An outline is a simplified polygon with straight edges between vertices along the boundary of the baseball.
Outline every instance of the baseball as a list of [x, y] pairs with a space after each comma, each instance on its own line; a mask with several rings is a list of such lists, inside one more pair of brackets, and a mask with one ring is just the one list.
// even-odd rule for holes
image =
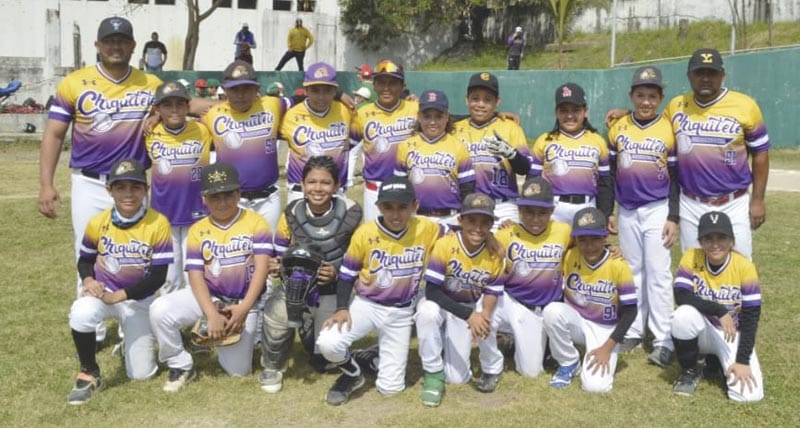
[[629, 152], [622, 152], [619, 157], [620, 165], [623, 169], [627, 169], [631, 167], [633, 163], [632, 156]]
[[560, 176], [566, 175], [569, 171], [569, 166], [566, 160], [560, 159], [556, 159], [553, 163], [552, 170], [555, 175]]
[[158, 169], [161, 174], [166, 175], [167, 175], [171, 172], [173, 168], [170, 160], [165, 158], [162, 158], [158, 160]]
[[96, 131], [102, 133], [109, 131], [112, 127], [113, 121], [110, 115], [106, 113], [100, 113], [96, 114], [92, 119], [92, 128]]
[[424, 171], [420, 168], [412, 168], [410, 172], [410, 181], [414, 184], [419, 184], [424, 182], [425, 180], [425, 176]]
[[677, 134], [678, 149], [680, 153], [688, 153], [692, 151], [692, 144], [691, 137], [685, 134]]
[[382, 269], [378, 275], [377, 282], [377, 286], [380, 288], [387, 288], [392, 285], [394, 280], [391, 271], [387, 269]]
[[120, 265], [118, 260], [114, 257], [109, 255], [110, 256], [105, 256], [103, 260], [106, 268], [108, 272], [113, 273], [111, 274], [118, 273], [120, 270]]
[[375, 141], [375, 150], [379, 153], [384, 153], [388, 151], [390, 147], [390, 145], [388, 141], [383, 135], [377, 137]]
[[219, 277], [220, 276], [222, 272], [222, 268], [218, 258], [214, 258], [211, 264], [210, 269], [211, 274], [215, 277]]
[[224, 139], [224, 145], [232, 149], [238, 149], [243, 143], [241, 136], [237, 132], [230, 131], [225, 134]]

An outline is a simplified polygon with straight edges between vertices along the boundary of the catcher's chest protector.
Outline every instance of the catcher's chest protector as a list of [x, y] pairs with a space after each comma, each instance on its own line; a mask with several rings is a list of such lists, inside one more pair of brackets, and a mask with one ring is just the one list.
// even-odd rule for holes
[[353, 233], [361, 219], [361, 209], [356, 204], [349, 208], [346, 202], [338, 198], [333, 198], [332, 202], [334, 206], [329, 212], [322, 216], [317, 217], [309, 215], [306, 208], [305, 199], [298, 200], [289, 205], [285, 211], [288, 224], [292, 232], [293, 240], [300, 243], [314, 243], [320, 247], [324, 260], [332, 264], [338, 269], [344, 254], [348, 247]]

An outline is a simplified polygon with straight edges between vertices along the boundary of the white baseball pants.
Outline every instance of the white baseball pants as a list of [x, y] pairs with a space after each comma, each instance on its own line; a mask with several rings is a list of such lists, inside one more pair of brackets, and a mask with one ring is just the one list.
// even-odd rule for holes
[[735, 237], [734, 249], [749, 259], [752, 259], [752, 235], [749, 212], [750, 194], [746, 194], [721, 205], [717, 206], [697, 201], [681, 193], [680, 198], [680, 239], [683, 253], [690, 248], [699, 248], [698, 233], [698, 225], [700, 217], [706, 212], [719, 211], [726, 213], [731, 221]]
[[258, 213], [263, 217], [264, 217], [270, 228], [270, 231], [274, 233], [276, 229], [279, 218], [282, 211], [280, 192], [279, 190], [265, 198], [251, 199], [241, 198], [238, 205], [242, 208], [250, 209]]
[[497, 346], [497, 331], [510, 331], [514, 338], [515, 353], [514, 354], [516, 371], [525, 377], [537, 377], [543, 370], [543, 361], [547, 337], [544, 328], [542, 309], [531, 310], [504, 292], [498, 299], [492, 317], [492, 330], [487, 339], [479, 341], [481, 367], [484, 373], [497, 374], [502, 373], [504, 366], [504, 358]]

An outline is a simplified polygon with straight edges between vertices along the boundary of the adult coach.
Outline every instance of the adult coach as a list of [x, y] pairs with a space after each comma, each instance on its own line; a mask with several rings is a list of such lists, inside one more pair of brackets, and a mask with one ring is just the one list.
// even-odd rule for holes
[[302, 26], [302, 19], [297, 18], [295, 23], [295, 27], [290, 30], [288, 34], [287, 41], [288, 49], [277, 65], [276, 71], [280, 71], [283, 67], [291, 58], [295, 58], [299, 71], [304, 71], [303, 62], [306, 50], [311, 47], [314, 41], [314, 38], [310, 31]]
[[165, 45], [159, 41], [159, 36], [157, 32], [153, 32], [151, 35], [151, 40], [144, 45], [142, 56], [142, 62], [147, 72], [162, 71], [162, 70], [167, 58], [167, 50]]
[[71, 209], [76, 257], [79, 253], [82, 237], [90, 218], [113, 205], [106, 188], [106, 179], [112, 165], [119, 160], [129, 158], [137, 160], [146, 166], [150, 165], [143, 142], [144, 121], [152, 106], [156, 89], [162, 83], [158, 77], [133, 68], [129, 64], [136, 46], [131, 23], [123, 17], [110, 17], [101, 21], [95, 45], [101, 61], [97, 64], [76, 70], [65, 77], [58, 86], [55, 100], [50, 109], [41, 144], [40, 167], [39, 212], [49, 218], [55, 218], [61, 201], [59, 193], [54, 184], [54, 175], [67, 130], [72, 122], [71, 179]]
[[[730, 217], [736, 238], [736, 250], [750, 259], [752, 251], [752, 231], [763, 225], [766, 216], [765, 195], [769, 166], [768, 150], [770, 143], [760, 108], [752, 98], [722, 86], [725, 76], [722, 59], [718, 51], [711, 49], [698, 49], [690, 58], [687, 75], [693, 92], [675, 97], [668, 105], [664, 115], [670, 119], [677, 143], [678, 179], [681, 187], [680, 204], [680, 234], [682, 250], [699, 246], [697, 230], [700, 216], [709, 211], [722, 211]], [[748, 193], [748, 188], [752, 183], [752, 193]]]

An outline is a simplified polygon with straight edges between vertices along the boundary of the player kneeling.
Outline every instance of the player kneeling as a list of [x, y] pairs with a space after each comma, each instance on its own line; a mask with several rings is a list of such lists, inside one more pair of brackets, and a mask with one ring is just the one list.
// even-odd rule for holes
[[[420, 302], [417, 309], [416, 320], [420, 355], [424, 372], [423, 387], [420, 398], [425, 406], [438, 406], [441, 402], [445, 383], [466, 383], [471, 379], [470, 358], [473, 337], [484, 341], [490, 333], [490, 321], [498, 297], [503, 291], [501, 280], [504, 264], [503, 259], [489, 250], [486, 243], [495, 220], [495, 201], [483, 193], [474, 193], [465, 197], [459, 216], [460, 231], [447, 235], [437, 242], [432, 252], [425, 275], [426, 282], [425, 299]], [[492, 374], [484, 370], [477, 385], [480, 390], [488, 392], [495, 389], [499, 379], [499, 371]]]
[[689, 249], [681, 259], [675, 281], [675, 299], [679, 306], [672, 315], [672, 336], [676, 351], [676, 355], [682, 371], [673, 388], [674, 394], [692, 396], [701, 378], [701, 370], [697, 367], [698, 353], [717, 355], [725, 370], [728, 381], [727, 397], [738, 402], [754, 402], [763, 399], [763, 377], [754, 347], [761, 310], [760, 285], [755, 265], [741, 254], [732, 250], [735, 239], [730, 219], [725, 213], [712, 211], [702, 215], [698, 224], [698, 239], [702, 248]]
[[193, 324], [204, 315], [207, 320], [207, 335], [212, 340], [221, 340], [229, 335], [240, 334], [239, 342], [217, 348], [220, 365], [231, 376], [246, 376], [252, 372], [252, 357], [257, 328], [258, 313], [255, 304], [263, 292], [266, 280], [268, 260], [273, 251], [271, 233], [264, 217], [251, 210], [238, 207], [240, 187], [237, 169], [230, 164], [216, 163], [203, 168], [201, 173], [203, 198], [211, 214], [191, 226], [188, 233], [186, 266], [191, 286], [160, 297], [153, 304], [150, 316], [150, 323], [159, 343], [159, 360], [168, 364], [169, 378], [163, 389], [173, 393], [195, 378], [192, 356], [184, 348], [180, 330]]
[[[325, 322], [317, 340], [318, 348], [325, 358], [339, 367], [342, 373], [327, 394], [327, 402], [332, 405], [344, 404], [354, 391], [362, 387], [365, 382], [361, 369], [349, 351], [350, 344], [374, 330], [378, 330], [379, 359], [376, 387], [383, 395], [393, 395], [405, 390], [405, 375], [414, 311], [414, 303], [429, 251], [442, 232], [440, 226], [429, 219], [413, 216], [419, 206], [414, 188], [407, 177], [391, 177], [381, 183], [376, 204], [381, 214], [378, 219], [361, 225], [355, 232], [343, 260], [337, 286], [337, 312]], [[357, 291], [351, 301], [353, 287]]]
[[[613, 258], [606, 246], [607, 222], [601, 211], [593, 207], [580, 209], [575, 215], [571, 235], [576, 241], [576, 247], [568, 251], [563, 263], [564, 302], [552, 302], [543, 310], [544, 326], [550, 341], [552, 356], [560, 365], [550, 382], [552, 387], [563, 388], [570, 384], [573, 377], [580, 372], [583, 389], [588, 392], [608, 392], [612, 389], [617, 360], [616, 345], [622, 341], [637, 312], [635, 288], [630, 268], [623, 259]], [[580, 355], [574, 343], [585, 345], [587, 351], [583, 360], [585, 368], [581, 371]]]
[[148, 312], [156, 291], [165, 281], [169, 264], [173, 262], [172, 243], [169, 221], [163, 215], [147, 207], [144, 202], [148, 189], [145, 167], [133, 158], [117, 162], [111, 169], [106, 188], [114, 201], [113, 207], [97, 215], [88, 223], [81, 246], [77, 268], [83, 283], [82, 295], [72, 305], [69, 316], [69, 323], [81, 366], [75, 385], [68, 397], [68, 404], [78, 405], [89, 401], [94, 391], [102, 386], [99, 367], [95, 358], [95, 326], [106, 318], [118, 319], [125, 338], [125, 361], [127, 377], [137, 380], [147, 379], [156, 374], [155, 343], [148, 321]]
[[543, 361], [547, 337], [544, 330], [542, 310], [550, 303], [562, 299], [562, 260], [570, 242], [570, 225], [551, 220], [555, 205], [551, 184], [541, 177], [531, 177], [524, 183], [517, 201], [521, 223], [501, 229], [495, 235], [507, 258], [504, 292], [499, 298], [492, 319], [492, 331], [486, 339], [479, 342], [481, 364], [484, 372], [500, 374], [504, 366], [504, 356], [498, 348], [496, 336], [498, 331], [509, 332], [513, 335], [515, 350], [514, 354], [516, 371], [524, 376], [535, 377], [543, 371]]

